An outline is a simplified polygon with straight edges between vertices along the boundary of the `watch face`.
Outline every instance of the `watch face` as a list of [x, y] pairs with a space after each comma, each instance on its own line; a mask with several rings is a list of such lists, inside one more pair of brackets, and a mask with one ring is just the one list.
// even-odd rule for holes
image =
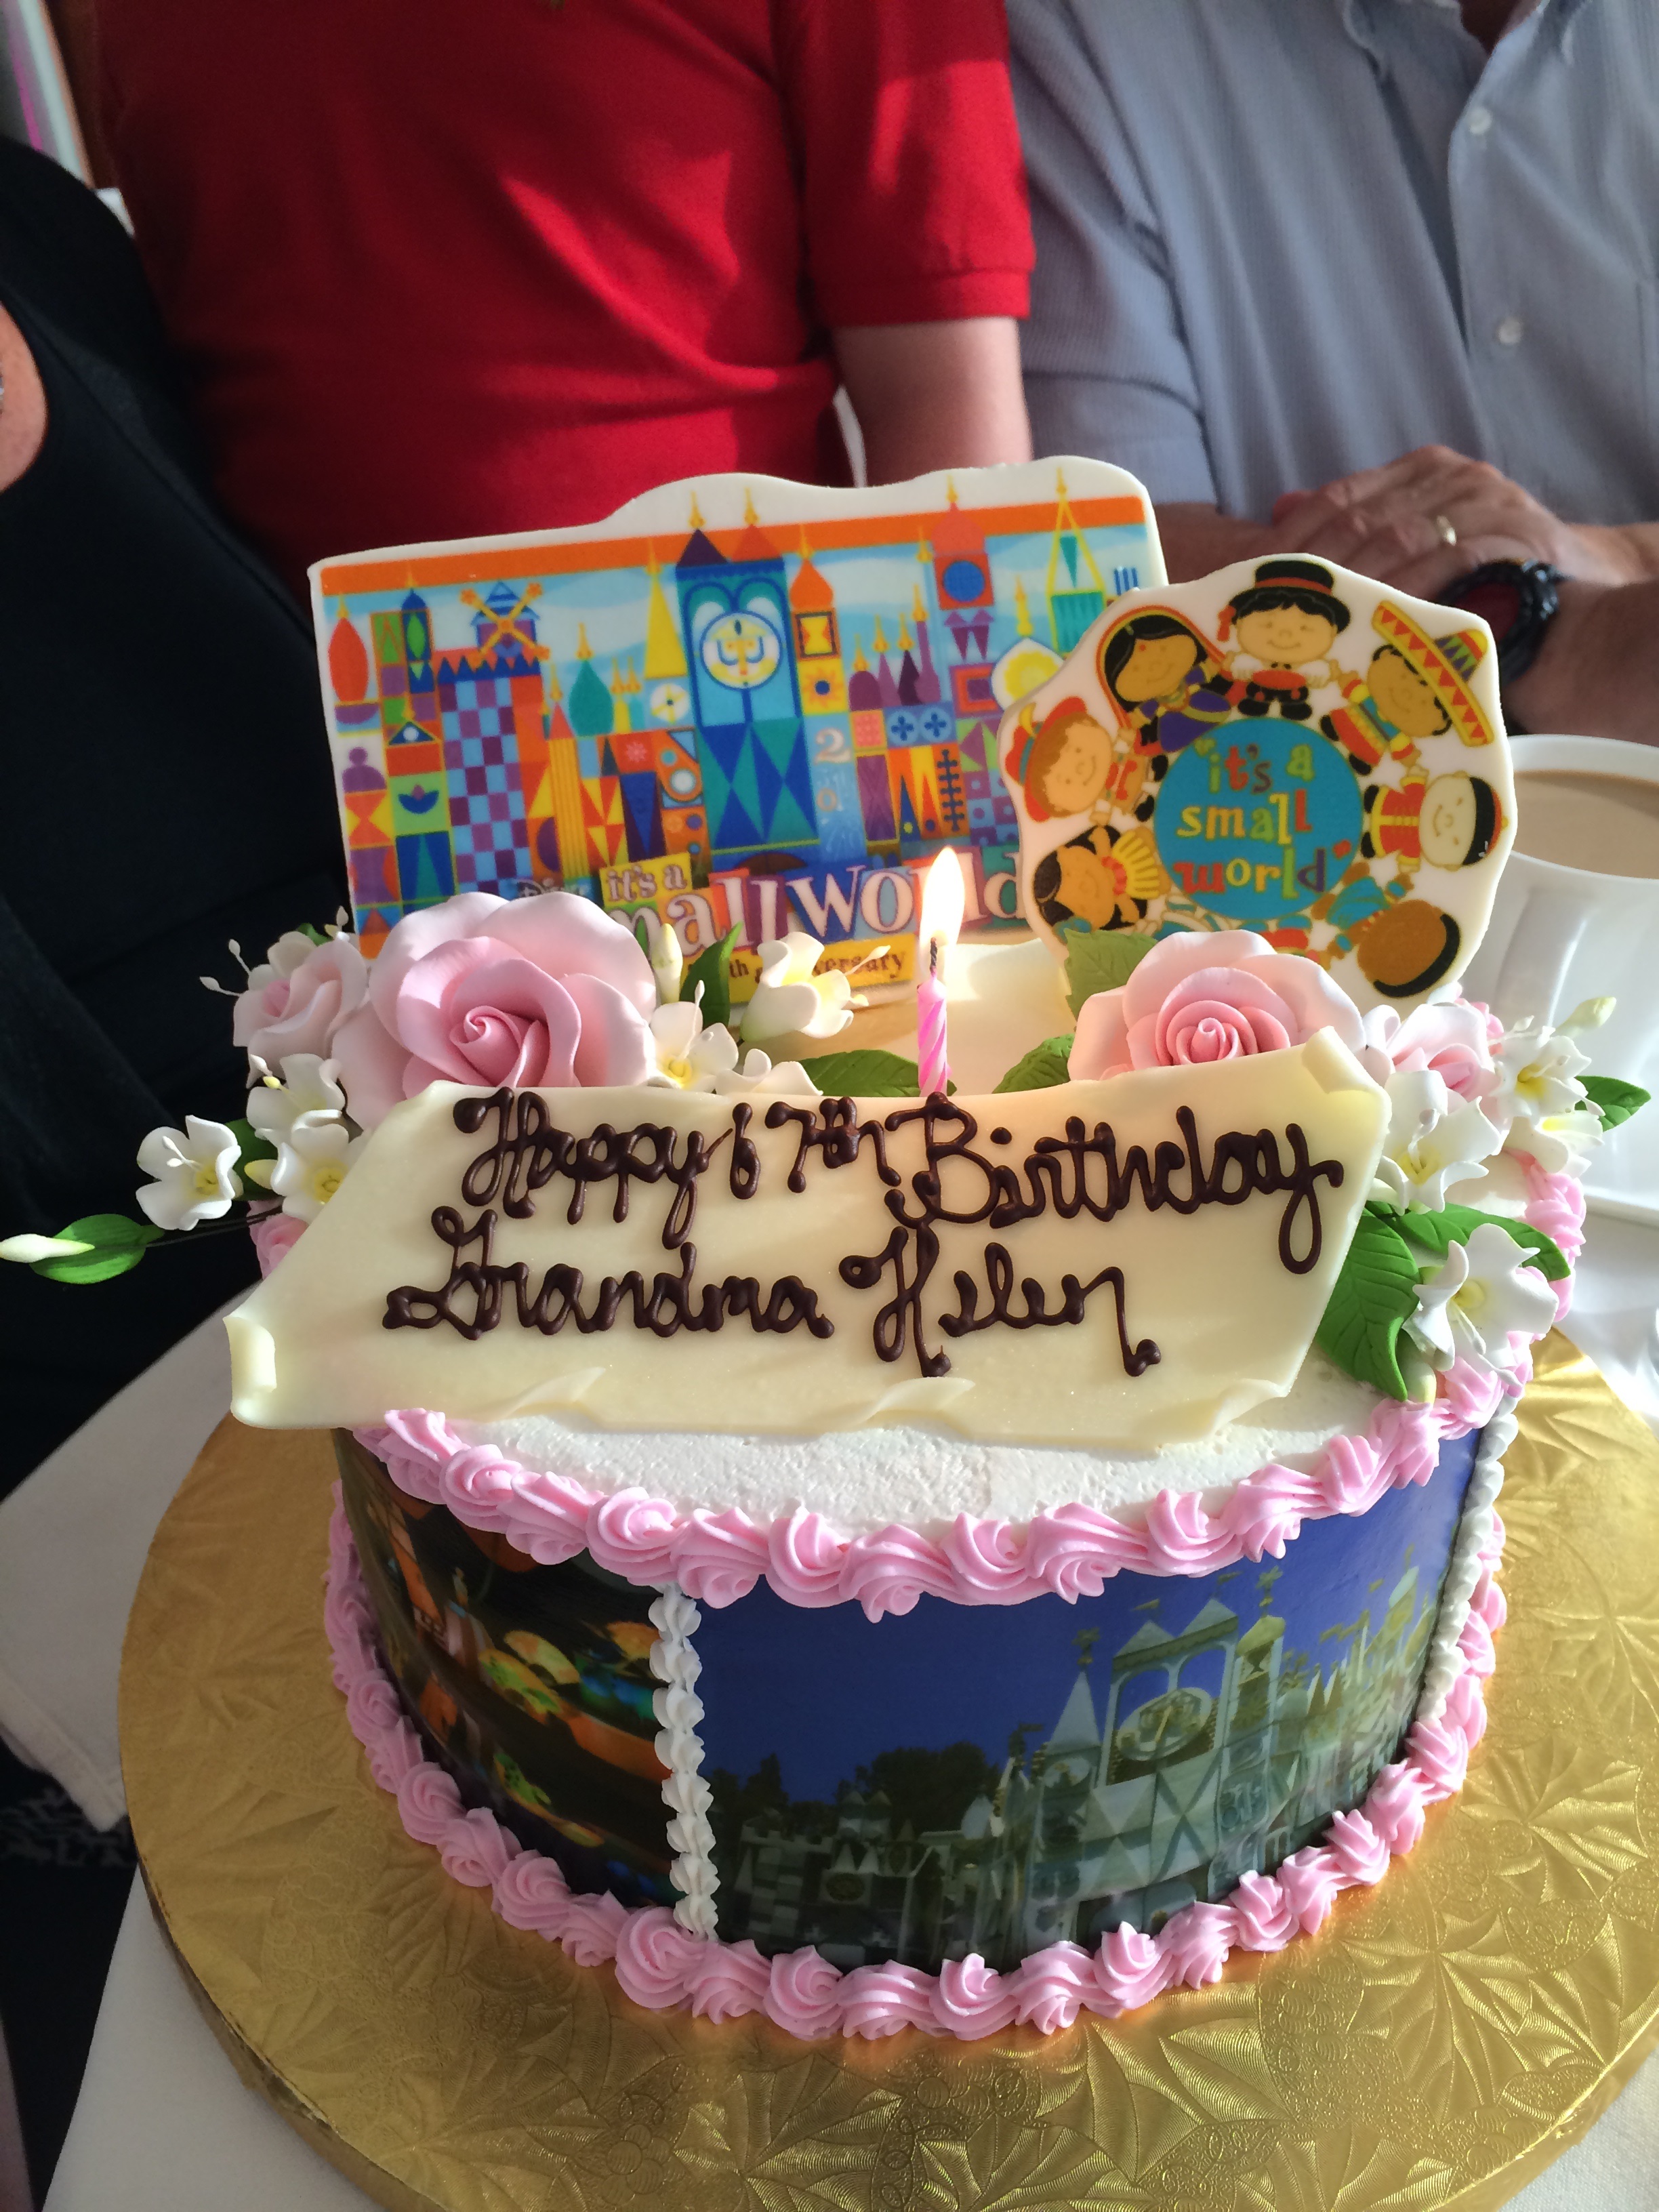
[[1455, 604], [1485, 620], [1493, 633], [1494, 640], [1500, 643], [1516, 626], [1522, 612], [1522, 595], [1519, 582], [1507, 578], [1492, 578], [1477, 583], [1459, 595]]

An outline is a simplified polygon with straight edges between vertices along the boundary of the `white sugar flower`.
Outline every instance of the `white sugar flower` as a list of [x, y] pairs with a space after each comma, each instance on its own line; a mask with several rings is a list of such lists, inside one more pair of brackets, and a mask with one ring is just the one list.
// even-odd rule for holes
[[0, 1241], [0, 1261], [31, 1265], [45, 1261], [59, 1260], [90, 1253], [96, 1249], [93, 1244], [68, 1237], [53, 1237], [28, 1233], [21, 1233]]
[[1505, 1032], [1494, 1049], [1494, 1060], [1500, 1079], [1494, 1103], [1519, 1118], [1540, 1119], [1570, 1113], [1581, 1103], [1586, 1094], [1578, 1078], [1591, 1064], [1566, 1029], [1551, 1029], [1530, 1016]]
[[766, 1052], [754, 1048], [746, 1053], [740, 1071], [724, 1073], [716, 1078], [714, 1088], [721, 1096], [738, 1096], [755, 1092], [817, 1099], [823, 1095], [799, 1061], [785, 1061], [774, 1066]]
[[659, 1005], [665, 1006], [679, 1001], [684, 972], [684, 956], [676, 929], [672, 923], [664, 923], [649, 955]]
[[1474, 1103], [1460, 1100], [1437, 1073], [1421, 1067], [1398, 1071], [1387, 1080], [1390, 1121], [1370, 1196], [1400, 1210], [1441, 1211], [1452, 1186], [1485, 1179], [1487, 1170], [1483, 1163], [1499, 1151], [1503, 1135]]
[[1574, 1041], [1574, 1031], [1598, 1026], [1606, 1018], [1607, 1001], [1592, 1000], [1576, 1009], [1565, 1023], [1553, 1030], [1530, 1017], [1506, 1032], [1494, 1050], [1501, 1085], [1491, 1105], [1508, 1123], [1504, 1150], [1533, 1158], [1546, 1171], [1580, 1174], [1603, 1133], [1599, 1114], [1587, 1103], [1588, 1095], [1580, 1077], [1591, 1063]]
[[1405, 1324], [1407, 1333], [1436, 1369], [1446, 1369], [1461, 1355], [1480, 1373], [1512, 1371], [1516, 1358], [1510, 1336], [1531, 1340], [1543, 1334], [1556, 1319], [1556, 1296], [1524, 1249], [1502, 1228], [1489, 1223], [1477, 1226], [1465, 1245], [1454, 1243], [1448, 1247], [1443, 1264], [1420, 1284], [1418, 1314]]
[[346, 1097], [337, 1080], [337, 1063], [313, 1054], [293, 1054], [282, 1060], [280, 1082], [268, 1075], [250, 1091], [246, 1116], [252, 1127], [271, 1142], [279, 1146], [299, 1122], [316, 1123], [337, 1119], [346, 1106]]
[[816, 1039], [836, 1036], [852, 1019], [852, 1008], [865, 1002], [854, 995], [845, 974], [835, 970], [821, 975], [813, 973], [823, 949], [820, 943], [803, 933], [791, 932], [780, 940], [766, 940], [757, 948], [762, 972], [755, 993], [744, 1012], [741, 1026], [744, 1041], [762, 1043], [775, 1036], [799, 1033]]
[[647, 1087], [669, 1087], [697, 1091], [714, 1091], [718, 1078], [737, 1067], [738, 1054], [736, 1042], [724, 1024], [704, 1026], [699, 1005], [688, 1001], [678, 1001], [659, 1006], [649, 1019], [655, 1072], [647, 1079]]
[[137, 1190], [138, 1202], [149, 1218], [164, 1230], [190, 1230], [204, 1220], [221, 1218], [243, 1191], [234, 1169], [240, 1148], [234, 1133], [219, 1122], [187, 1115], [185, 1131], [165, 1127], [152, 1130], [144, 1139], [136, 1157], [140, 1168], [155, 1179]]
[[340, 1121], [313, 1121], [303, 1119], [296, 1122], [283, 1143], [270, 1176], [270, 1188], [283, 1200], [283, 1212], [306, 1224], [313, 1221], [336, 1193], [367, 1140], [366, 1137], [351, 1138]]

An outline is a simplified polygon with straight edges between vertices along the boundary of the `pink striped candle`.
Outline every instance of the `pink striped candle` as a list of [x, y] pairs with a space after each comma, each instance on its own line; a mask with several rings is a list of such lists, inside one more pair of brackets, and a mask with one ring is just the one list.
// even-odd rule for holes
[[949, 1078], [946, 970], [949, 952], [957, 939], [964, 912], [965, 893], [960, 861], [954, 849], [945, 848], [929, 869], [923, 895], [917, 943], [917, 1017], [919, 1054], [919, 1093], [924, 1097], [945, 1091]]

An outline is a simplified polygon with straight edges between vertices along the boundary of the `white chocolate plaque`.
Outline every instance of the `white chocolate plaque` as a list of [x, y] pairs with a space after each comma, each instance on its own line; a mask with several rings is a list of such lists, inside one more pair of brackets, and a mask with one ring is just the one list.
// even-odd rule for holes
[[606, 1428], [815, 1434], [882, 1422], [937, 1421], [974, 1438], [1147, 1446], [1198, 1436], [1289, 1389], [1311, 1340], [1370, 1185], [1386, 1125], [1385, 1097], [1328, 1031], [1298, 1048], [1224, 1064], [1148, 1070], [1032, 1091], [945, 1101], [741, 1099], [665, 1091], [581, 1089], [484, 1094], [438, 1084], [389, 1115], [340, 1192], [271, 1277], [230, 1320], [238, 1416], [258, 1425], [366, 1425], [406, 1407], [482, 1420], [558, 1407]]

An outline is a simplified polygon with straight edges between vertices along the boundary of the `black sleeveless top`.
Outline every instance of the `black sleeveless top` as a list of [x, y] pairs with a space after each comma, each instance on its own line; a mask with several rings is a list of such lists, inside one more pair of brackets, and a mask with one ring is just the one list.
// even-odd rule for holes
[[[94, 194], [40, 155], [0, 140], [0, 296], [32, 351], [46, 393], [48, 427], [37, 460], [0, 499], [0, 1233], [49, 1232], [91, 1211], [136, 1212], [134, 1151], [147, 1129], [191, 1112], [226, 1119], [240, 1111], [246, 1065], [229, 1043], [229, 1006], [199, 987], [204, 973], [237, 981], [228, 938], [253, 962], [283, 929], [332, 920], [346, 893], [313, 647], [307, 617], [216, 511], [131, 241]], [[0, 1265], [0, 1495], [58, 1439], [253, 1272], [246, 1239], [226, 1237], [151, 1255], [138, 1272], [112, 1285], [73, 1289]]]

